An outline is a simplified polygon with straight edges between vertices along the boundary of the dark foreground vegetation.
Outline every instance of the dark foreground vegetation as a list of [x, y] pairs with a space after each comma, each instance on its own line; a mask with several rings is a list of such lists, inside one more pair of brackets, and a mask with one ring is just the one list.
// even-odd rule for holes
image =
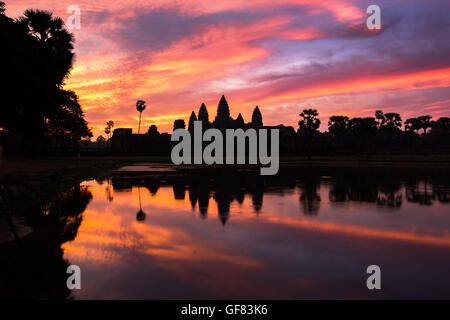
[[92, 136], [75, 92], [63, 89], [64, 82], [69, 75], [73, 65], [74, 57], [73, 47], [74, 43], [73, 35], [67, 31], [62, 20], [45, 11], [33, 10], [26, 10], [22, 16], [16, 19], [12, 19], [6, 16], [4, 3], [0, 1], [0, 41], [1, 45], [0, 58], [2, 62], [0, 96], [0, 143], [5, 151], [12, 150], [19, 150], [22, 154], [37, 155], [45, 153], [53, 145], [73, 145], [78, 141]]

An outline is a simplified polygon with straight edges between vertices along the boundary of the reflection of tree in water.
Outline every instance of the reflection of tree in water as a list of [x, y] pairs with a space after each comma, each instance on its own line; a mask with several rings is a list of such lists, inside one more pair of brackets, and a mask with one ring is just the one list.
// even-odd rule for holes
[[319, 211], [320, 207], [321, 198], [319, 194], [318, 195], [317, 190], [321, 184], [312, 184], [308, 183], [300, 186], [301, 191], [300, 198], [300, 202], [302, 210], [305, 215], [317, 215]]
[[146, 213], [142, 210], [141, 201], [141, 195], [140, 188], [138, 185], [138, 189], [139, 205], [139, 210], [137, 214], [136, 215], [136, 219], [138, 222], [142, 222], [145, 221], [146, 217]]
[[66, 272], [69, 262], [63, 258], [62, 244], [74, 240], [82, 220], [82, 214], [93, 197], [87, 187], [76, 186], [67, 191], [58, 193], [41, 205], [34, 206], [28, 209], [26, 214], [33, 232], [22, 238], [20, 244], [13, 242], [0, 244], [0, 297], [38, 299], [64, 299], [71, 298], [71, 292], [65, 284], [68, 276]]
[[357, 179], [354, 184], [350, 185], [347, 191], [347, 197], [349, 201], [362, 202], [376, 202], [378, 198], [378, 189], [376, 185], [372, 185], [367, 181], [361, 181], [361, 179]]
[[329, 193], [329, 198], [330, 202], [343, 202], [348, 201], [348, 194], [349, 184], [346, 180], [340, 179], [335, 179], [332, 184]]
[[450, 191], [448, 187], [450, 179], [449, 172], [440, 168], [432, 169], [428, 168], [374, 167], [367, 168], [344, 168], [334, 169], [331, 174], [333, 180], [329, 194], [330, 203], [349, 201], [375, 202], [379, 205], [391, 208], [400, 208], [403, 202], [403, 197], [402, 188], [404, 187], [407, 201], [424, 205], [432, 205], [436, 199], [442, 203], [448, 203], [450, 199]]
[[386, 192], [384, 193], [380, 191], [378, 195], [377, 204], [382, 206], [386, 206], [392, 208], [397, 208], [401, 207], [403, 201], [403, 197], [401, 193], [402, 192]]
[[320, 175], [315, 172], [312, 168], [307, 168], [300, 174], [300, 178], [301, 184], [299, 185], [300, 191], [300, 204], [302, 211], [305, 215], [317, 215], [319, 211], [320, 207], [321, 198], [317, 191], [320, 189]]
[[410, 180], [406, 185], [406, 197], [409, 202], [417, 203], [421, 205], [431, 206], [436, 199], [440, 202], [445, 204], [450, 202], [450, 190], [448, 186], [448, 181], [443, 181], [441, 176], [435, 179], [422, 179]]
[[348, 169], [346, 168], [341, 170], [337, 170], [335, 175], [333, 175], [333, 184], [330, 190], [329, 197], [332, 202], [350, 201], [365, 202], [376, 202], [378, 198], [378, 188], [373, 178], [372, 173], [369, 169]]
[[418, 203], [422, 205], [431, 206], [435, 199], [435, 194], [432, 185], [427, 180], [423, 180], [418, 182], [414, 184], [408, 184], [406, 187], [406, 199], [410, 202]]
[[450, 190], [446, 188], [436, 188], [434, 191], [435, 194], [439, 202], [444, 203], [450, 203]]
[[[114, 189], [118, 187], [124, 190], [133, 186], [146, 186], [154, 196], [161, 185], [172, 186], [174, 198], [178, 200], [184, 200], [188, 190], [188, 196], [192, 210], [198, 210], [201, 219], [207, 218], [211, 196], [217, 204], [219, 219], [225, 225], [230, 217], [230, 209], [233, 201], [243, 204], [246, 195], [250, 195], [252, 208], [257, 215], [262, 210], [264, 193], [268, 192], [282, 197], [286, 190], [294, 190], [297, 186], [300, 191], [299, 203], [301, 211], [306, 215], [316, 215], [320, 212], [321, 200], [320, 189], [323, 184], [329, 185], [329, 199], [331, 204], [341, 202], [367, 202], [393, 209], [401, 207], [403, 200], [403, 187], [408, 185], [406, 200], [427, 203], [429, 197], [435, 197], [444, 203], [449, 201], [449, 190], [444, 186], [448, 185], [448, 175], [439, 170], [431, 174], [427, 171], [421, 172], [410, 168], [373, 166], [355, 167], [347, 167], [308, 166], [295, 168], [296, 167], [280, 168], [278, 175], [262, 177], [253, 171], [221, 170], [191, 170], [187, 173], [163, 177], [159, 176], [147, 177], [140, 175], [136, 177], [113, 178]], [[420, 181], [416, 178], [426, 176], [424, 172], [430, 177], [428, 191], [424, 194], [416, 186]], [[440, 188], [430, 187], [439, 182]]]
[[385, 206], [391, 208], [401, 208], [403, 201], [403, 197], [401, 189], [402, 188], [402, 184], [399, 179], [392, 178], [392, 175], [382, 175], [379, 179], [376, 184], [378, 189], [377, 202], [378, 206]]
[[376, 203], [380, 206], [386, 206], [392, 208], [397, 208], [401, 207], [403, 200], [401, 189], [402, 183], [390, 169], [378, 168], [340, 168], [339, 170], [335, 170], [332, 175], [333, 179], [329, 193], [329, 199], [331, 203], [351, 201]]
[[138, 222], [142, 222], [145, 221], [146, 217], [146, 214], [141, 208], [136, 215], [136, 219]]
[[108, 202], [112, 202], [114, 199], [114, 192], [111, 179], [107, 179], [107, 184], [106, 188], [107, 200]]

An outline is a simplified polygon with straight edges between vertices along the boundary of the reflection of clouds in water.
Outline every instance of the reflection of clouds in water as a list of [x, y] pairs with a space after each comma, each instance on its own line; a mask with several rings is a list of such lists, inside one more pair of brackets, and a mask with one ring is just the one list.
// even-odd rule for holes
[[[110, 286], [125, 296], [154, 297], [245, 297], [249, 298], [300, 297], [364, 297], [368, 293], [359, 289], [359, 272], [374, 261], [392, 272], [388, 280], [394, 290], [385, 290], [393, 296], [414, 296], [426, 289], [426, 281], [435, 281], [436, 296], [447, 296], [450, 280], [445, 278], [438, 283], [436, 277], [429, 273], [430, 268], [450, 267], [450, 223], [446, 215], [444, 202], [435, 201], [432, 206], [424, 206], [406, 197], [408, 185], [421, 185], [409, 175], [407, 185], [404, 178], [384, 172], [351, 170], [352, 177], [347, 170], [330, 172], [324, 180], [311, 168], [308, 174], [301, 170], [287, 173], [287, 182], [283, 179], [262, 184], [244, 175], [230, 184], [212, 180], [192, 179], [160, 182], [147, 177], [111, 179], [115, 194], [113, 203], [104, 198], [105, 181], [101, 186], [94, 181], [86, 183], [95, 197], [86, 211], [76, 240], [65, 244], [65, 257], [83, 266], [86, 273], [99, 278], [88, 286], [87, 295], [104, 295], [104, 275], [98, 271], [106, 268], [112, 279]], [[449, 192], [438, 181], [430, 180], [432, 193]], [[136, 221], [136, 212], [142, 210], [146, 215], [146, 221]], [[407, 284], [406, 277], [417, 279], [415, 289]], [[405, 270], [405, 265], [415, 264], [414, 270]], [[306, 215], [304, 209], [317, 214]], [[148, 289], [137, 288], [138, 284]]]

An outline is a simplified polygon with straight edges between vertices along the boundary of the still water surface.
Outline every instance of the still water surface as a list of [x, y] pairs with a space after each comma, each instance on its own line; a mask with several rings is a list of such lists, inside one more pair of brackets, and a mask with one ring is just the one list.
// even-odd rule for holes
[[[272, 180], [240, 174], [219, 177], [208, 175], [168, 178], [131, 170], [132, 175], [123, 174], [102, 180], [90, 180], [82, 183], [81, 188], [92, 197], [81, 214], [82, 218], [73, 240], [62, 243], [63, 257], [68, 263], [79, 265], [82, 271], [82, 289], [71, 292], [74, 298], [149, 298], [153, 299], [236, 298], [274, 299], [323, 298], [450, 298], [450, 187], [447, 169], [385, 168], [296, 168]], [[373, 264], [381, 267], [381, 291], [369, 291], [366, 286], [366, 267]]]

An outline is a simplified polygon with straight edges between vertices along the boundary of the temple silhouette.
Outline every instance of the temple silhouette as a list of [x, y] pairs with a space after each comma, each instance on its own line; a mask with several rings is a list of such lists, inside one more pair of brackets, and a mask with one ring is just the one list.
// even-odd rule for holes
[[[218, 104], [216, 116], [212, 122], [210, 118], [206, 105], [202, 102], [197, 114], [193, 110], [189, 118], [187, 128], [184, 119], [175, 119], [173, 126], [173, 130], [180, 129], [186, 129], [192, 133], [194, 129], [194, 121], [201, 121], [203, 130], [214, 128], [223, 131], [227, 129], [241, 129], [245, 130], [250, 129], [279, 129], [280, 139], [280, 153], [285, 154], [293, 154], [295, 151], [295, 140], [296, 132], [293, 127], [280, 124], [276, 126], [264, 126], [262, 114], [258, 106], [254, 108], [250, 122], [246, 123], [240, 112], [234, 120], [231, 116], [229, 105], [223, 94]], [[115, 154], [150, 155], [169, 156], [173, 145], [171, 141], [171, 134], [167, 133], [159, 133], [156, 125], [151, 125], [146, 134], [134, 134], [131, 128], [118, 128], [114, 130], [111, 139], [111, 151]]]
[[[246, 129], [252, 128], [256, 129], [264, 128], [263, 123], [262, 115], [257, 105], [254, 109], [251, 122], [245, 123], [244, 119], [241, 113], [239, 113], [235, 120], [231, 117], [228, 102], [223, 94], [218, 104], [217, 113], [215, 119], [211, 123], [209, 120], [209, 115], [206, 107], [204, 103], [201, 105], [197, 115], [192, 111], [189, 119], [188, 130], [193, 132], [193, 125], [194, 121], [201, 121], [204, 129], [212, 128], [221, 129], [239, 129], [237, 128]], [[291, 126], [292, 131], [294, 132], [294, 130]]]
[[[195, 121], [201, 121], [203, 131], [213, 128], [219, 130], [224, 134], [226, 129], [240, 129], [244, 130], [253, 129], [259, 134], [259, 129], [279, 129], [279, 156], [306, 156], [308, 160], [317, 156], [395, 154], [403, 155], [424, 154], [447, 154], [450, 150], [450, 117], [442, 117], [433, 122], [431, 116], [423, 116], [407, 119], [402, 130], [402, 120], [399, 113], [385, 113], [381, 110], [377, 110], [374, 117], [364, 117], [330, 116], [328, 123], [328, 131], [319, 131], [321, 122], [317, 109], [304, 109], [299, 115], [298, 128], [281, 124], [273, 126], [265, 125], [260, 108], [256, 106], [253, 111], [250, 122], [246, 122], [241, 112], [233, 119], [230, 110], [230, 106], [223, 94], [217, 106], [217, 110], [214, 118], [202, 102], [197, 112], [193, 111], [183, 119], [176, 119], [173, 123], [173, 130], [182, 129], [189, 131], [192, 136]], [[81, 154], [86, 155], [143, 155], [168, 157], [176, 143], [171, 141], [171, 133], [160, 133], [153, 123], [145, 134], [134, 134], [131, 128], [118, 128], [113, 131], [112, 137], [107, 140], [103, 138], [102, 144], [87, 142], [81, 145]], [[210, 143], [205, 141], [203, 147]], [[3, 141], [3, 146], [9, 145]]]

